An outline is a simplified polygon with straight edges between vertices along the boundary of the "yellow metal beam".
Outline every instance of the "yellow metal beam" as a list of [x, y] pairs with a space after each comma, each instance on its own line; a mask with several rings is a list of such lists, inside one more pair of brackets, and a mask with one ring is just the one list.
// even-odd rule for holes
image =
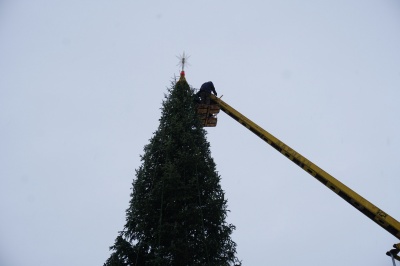
[[227, 114], [244, 126], [285, 156], [301, 168], [307, 172], [346, 201], [373, 221], [397, 238], [400, 239], [400, 223], [389, 215], [339, 181], [303, 156], [262, 128], [236, 110], [219, 98], [218, 98], [211, 94], [211, 99], [220, 105], [221, 109]]

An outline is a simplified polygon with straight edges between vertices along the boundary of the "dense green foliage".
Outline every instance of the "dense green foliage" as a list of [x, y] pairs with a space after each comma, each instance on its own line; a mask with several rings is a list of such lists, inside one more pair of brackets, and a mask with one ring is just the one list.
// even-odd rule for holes
[[240, 263], [236, 257], [236, 244], [231, 240], [230, 236], [235, 227], [231, 224], [226, 223], [227, 203], [220, 185], [220, 178], [216, 170], [216, 166], [210, 153], [209, 144], [206, 139], [206, 134], [196, 114], [195, 105], [193, 101], [194, 92], [184, 78], [173, 83], [163, 101], [162, 114], [159, 127], [144, 149], [144, 154], [141, 158], [142, 164], [136, 172], [136, 178], [133, 183], [130, 205], [126, 212], [126, 223], [124, 229], [117, 238], [114, 245], [109, 249], [113, 251], [105, 266], [134, 265], [239, 265]]

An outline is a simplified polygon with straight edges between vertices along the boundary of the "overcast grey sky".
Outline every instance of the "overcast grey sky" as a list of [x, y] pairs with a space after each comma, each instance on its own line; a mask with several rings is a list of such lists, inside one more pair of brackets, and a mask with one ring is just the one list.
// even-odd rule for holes
[[[161, 103], [171, 81], [179, 72], [177, 56], [184, 51], [191, 56], [186, 73], [189, 84], [197, 88], [205, 81], [212, 80], [225, 101], [399, 221], [400, 151], [400, 2], [396, 0], [256, 1], [159, 1], [108, 0], [88, 1], [2, 0], [0, 6], [0, 266], [39, 266], [102, 265], [109, 255], [108, 248], [124, 225], [135, 170], [140, 164], [139, 156], [158, 125]], [[393, 265], [385, 253], [397, 240], [228, 116], [221, 112], [217, 128], [208, 129], [208, 138], [230, 209], [228, 220], [238, 227], [232, 236], [244, 265], [288, 265], [363, 266]]]

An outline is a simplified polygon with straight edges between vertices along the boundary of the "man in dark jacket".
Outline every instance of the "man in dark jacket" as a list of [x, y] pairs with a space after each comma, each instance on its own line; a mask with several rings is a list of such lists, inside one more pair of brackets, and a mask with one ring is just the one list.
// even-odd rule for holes
[[198, 93], [196, 95], [198, 100], [199, 96], [201, 98], [200, 103], [206, 104], [210, 104], [210, 94], [213, 93], [216, 97], [217, 95], [217, 93], [213, 84], [211, 81], [210, 81], [202, 84]]

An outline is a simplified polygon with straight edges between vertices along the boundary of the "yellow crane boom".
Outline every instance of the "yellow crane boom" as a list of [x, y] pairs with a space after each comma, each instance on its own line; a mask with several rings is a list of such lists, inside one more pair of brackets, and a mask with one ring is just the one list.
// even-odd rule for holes
[[[220, 109], [255, 134], [289, 159], [301, 168], [307, 172], [339, 196], [354, 207], [387, 231], [398, 239], [400, 239], [400, 223], [395, 219], [385, 212], [364, 198], [316, 165], [296, 151], [246, 117], [222, 100], [213, 95], [210, 95], [212, 101], [219, 105]], [[394, 245], [394, 248], [386, 254], [399, 260], [400, 243]]]

